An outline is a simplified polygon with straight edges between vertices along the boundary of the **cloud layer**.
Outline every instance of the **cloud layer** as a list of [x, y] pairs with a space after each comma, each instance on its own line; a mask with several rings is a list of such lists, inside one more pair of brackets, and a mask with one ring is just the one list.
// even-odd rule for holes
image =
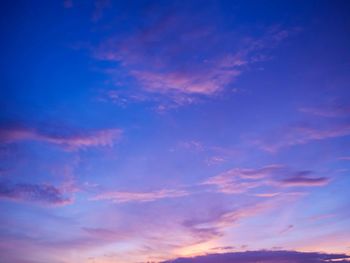
[[248, 251], [246, 252], [225, 253], [219, 254], [210, 254], [202, 256], [191, 258], [181, 258], [173, 260], [162, 262], [166, 263], [218, 263], [216, 262], [225, 263], [231, 263], [235, 262], [244, 263], [257, 263], [255, 262], [270, 263], [274, 262], [277, 263], [321, 263], [337, 261], [340, 262], [350, 262], [349, 260], [350, 257], [344, 254], [331, 254], [319, 253], [311, 252], [313, 253], [290, 251]]

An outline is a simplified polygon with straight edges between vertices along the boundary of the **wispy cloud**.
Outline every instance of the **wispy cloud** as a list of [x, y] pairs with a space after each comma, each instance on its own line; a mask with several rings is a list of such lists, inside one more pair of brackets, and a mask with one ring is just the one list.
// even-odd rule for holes
[[268, 182], [260, 179], [264, 179], [267, 177], [271, 176], [272, 173], [282, 169], [284, 167], [280, 165], [271, 165], [258, 169], [234, 168], [218, 175], [209, 178], [201, 184], [206, 185], [212, 185], [217, 187], [219, 192], [229, 194], [233, 194], [246, 193], [249, 189], [256, 188]]
[[[240, 194], [248, 192], [253, 189], [264, 186], [273, 187], [277, 187], [281, 186], [285, 187], [310, 186], [308, 187], [317, 186], [322, 186], [329, 183], [330, 179], [326, 177], [314, 177], [312, 171], [301, 171], [295, 172], [286, 166], [275, 164], [256, 169], [238, 168], [232, 169], [218, 175], [209, 178], [202, 183], [202, 185], [211, 185], [216, 187], [218, 192], [229, 194]], [[282, 193], [273, 191], [274, 192], [255, 194], [255, 196], [264, 197], [272, 197], [280, 195]]]
[[4, 182], [0, 182], [0, 199], [13, 200], [15, 201], [40, 203], [46, 205], [54, 205], [52, 206], [66, 205], [72, 203], [73, 201], [70, 197], [65, 197], [63, 192], [59, 189], [52, 185], [46, 184], [33, 184], [21, 183], [15, 184]]
[[88, 234], [90, 238], [93, 238], [106, 241], [115, 241], [120, 240], [126, 237], [125, 233], [118, 231], [106, 228], [99, 228], [83, 227], [82, 230]]
[[125, 72], [135, 80], [144, 91], [153, 93], [162, 94], [172, 98], [178, 103], [185, 103], [193, 100], [184, 100], [184, 97], [199, 95], [207, 96], [216, 94], [222, 91], [240, 75], [252, 64], [267, 59], [265, 51], [274, 47], [290, 35], [291, 31], [273, 27], [265, 29], [259, 36], [240, 35], [238, 30], [221, 30], [220, 21], [204, 19], [209, 10], [193, 12], [190, 8], [188, 9], [183, 5], [181, 12], [175, 12], [171, 9], [157, 10], [157, 15], [153, 16], [148, 13], [142, 19], [144, 25], [136, 30], [132, 29], [128, 33], [112, 36], [95, 50], [95, 57], [101, 60], [118, 62], [122, 69], [109, 70], [112, 74], [120, 77], [121, 72]]
[[290, 125], [281, 130], [274, 133], [274, 137], [268, 137], [264, 139], [256, 139], [253, 143], [262, 149], [271, 152], [275, 152], [283, 148], [310, 143], [310, 142], [323, 140], [342, 137], [349, 136], [350, 134], [350, 124], [344, 123], [337, 124], [330, 124], [323, 127], [315, 127], [311, 125], [305, 124]]
[[165, 189], [161, 190], [146, 192], [125, 192], [119, 191], [107, 192], [99, 194], [92, 198], [90, 199], [93, 200], [110, 200], [114, 202], [120, 203], [131, 202], [149, 202], [167, 198], [174, 198], [181, 197], [189, 195], [190, 194], [186, 191], [182, 190], [170, 190]]
[[[227, 229], [232, 229], [233, 227], [237, 227], [246, 219], [251, 219], [276, 208], [285, 203], [291, 201], [291, 197], [287, 197], [279, 200], [275, 200], [267, 202], [258, 202], [254, 204], [244, 205], [243, 206], [228, 210], [216, 210], [206, 214], [200, 217], [192, 216], [192, 218], [184, 221], [183, 226], [190, 232], [194, 239], [193, 243], [184, 248], [188, 253], [185, 254], [195, 255], [195, 251], [190, 249], [192, 245], [197, 245], [203, 243], [219, 238], [225, 235]], [[199, 252], [204, 253], [203, 249], [196, 251]]]
[[220, 164], [225, 162], [234, 157], [235, 157], [239, 156], [239, 152], [237, 149], [233, 149], [229, 147], [215, 146], [213, 146], [207, 145], [200, 141], [194, 140], [190, 140], [188, 141], [183, 141], [179, 142], [177, 148], [182, 149], [188, 150], [190, 152], [197, 153], [195, 154], [202, 153], [205, 157], [205, 161], [208, 166]]
[[350, 156], [341, 156], [343, 157], [339, 157], [338, 160], [350, 161]]
[[342, 104], [338, 104], [334, 105], [313, 107], [303, 107], [299, 109], [302, 112], [313, 115], [322, 117], [337, 118], [342, 117], [346, 117], [350, 116], [350, 106]]
[[68, 133], [57, 130], [53, 132], [46, 132], [31, 128], [15, 127], [8, 126], [10, 127], [0, 127], [0, 143], [12, 143], [22, 141], [36, 141], [48, 143], [58, 145], [63, 147], [68, 150], [76, 150], [83, 149], [88, 147], [107, 146], [112, 146], [114, 142], [121, 138], [122, 131], [119, 129], [111, 129], [92, 131], [94, 132], [80, 133], [82, 132], [68, 134]]

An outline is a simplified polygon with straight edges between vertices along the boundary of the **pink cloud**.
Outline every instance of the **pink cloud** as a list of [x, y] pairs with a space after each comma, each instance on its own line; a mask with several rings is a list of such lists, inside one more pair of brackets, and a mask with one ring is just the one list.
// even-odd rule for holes
[[165, 95], [183, 103], [194, 101], [183, 99], [197, 95], [212, 96], [221, 92], [237, 79], [250, 65], [268, 58], [263, 54], [265, 50], [273, 48], [290, 35], [290, 31], [280, 29], [276, 27], [268, 29], [258, 37], [241, 36], [236, 32], [223, 32], [219, 30], [220, 26], [215, 24], [220, 21], [206, 21], [200, 13], [196, 16], [191, 12], [177, 13], [160, 11], [156, 18], [145, 16], [144, 20], [149, 22], [146, 27], [116, 36], [112, 36], [95, 49], [94, 55], [97, 59], [117, 62], [122, 67], [108, 70], [111, 75], [116, 78], [118, 83], [122, 72], [136, 80], [142, 90], [151, 93]]
[[350, 106], [342, 105], [332, 105], [334, 106], [314, 107], [306, 107], [300, 108], [300, 111], [305, 113], [317, 116], [324, 117], [334, 118], [339, 117], [345, 117], [350, 116]]
[[305, 144], [315, 141], [317, 141], [348, 136], [350, 135], [350, 124], [335, 124], [320, 128], [313, 127], [309, 125], [300, 124], [285, 128], [272, 138], [255, 140], [253, 143], [258, 146], [262, 149], [271, 152], [276, 152], [282, 148]]
[[113, 129], [101, 130], [83, 134], [57, 135], [41, 132], [37, 130], [33, 129], [23, 128], [17, 128], [10, 127], [6, 128], [0, 128], [0, 142], [5, 143], [11, 143], [21, 141], [36, 141], [59, 145], [69, 150], [77, 150], [89, 147], [106, 146], [112, 146], [114, 142], [121, 138], [122, 131], [119, 129]]
[[92, 198], [91, 200], [110, 200], [114, 202], [120, 203], [131, 202], [149, 202], [158, 200], [166, 198], [174, 198], [181, 197], [189, 195], [189, 193], [185, 191], [181, 190], [170, 190], [165, 189], [161, 190], [148, 192], [120, 192], [122, 191], [107, 192], [100, 194]]
[[[276, 188], [277, 187], [311, 187], [327, 185], [330, 181], [330, 179], [326, 177], [313, 177], [311, 171], [303, 171], [293, 172], [287, 167], [282, 165], [274, 164], [257, 169], [237, 168], [232, 169], [218, 175], [209, 178], [200, 184], [205, 185], [210, 185], [215, 186], [218, 192], [226, 194], [240, 194], [248, 192], [256, 188], [264, 186]], [[256, 193], [253, 195], [260, 197], [274, 197], [283, 193], [274, 191], [269, 193]]]
[[273, 192], [271, 193], [259, 193], [254, 195], [256, 196], [266, 198], [276, 197], [277, 196], [281, 194], [280, 192]]
[[199, 71], [200, 72], [174, 72], [164, 73], [144, 71], [133, 71], [131, 73], [147, 91], [148, 91], [166, 94], [174, 94], [178, 93], [189, 94], [197, 94], [208, 95], [216, 93], [220, 91], [236, 77], [240, 75], [241, 71], [238, 69], [226, 69], [218, 64], [216, 69]]
[[206, 185], [213, 185], [217, 187], [220, 192], [228, 194], [237, 194], [246, 192], [251, 189], [256, 188], [263, 185], [268, 183], [265, 177], [270, 177], [274, 172], [279, 171], [284, 167], [281, 165], [271, 165], [258, 169], [235, 168], [213, 177], [208, 179], [201, 184]]

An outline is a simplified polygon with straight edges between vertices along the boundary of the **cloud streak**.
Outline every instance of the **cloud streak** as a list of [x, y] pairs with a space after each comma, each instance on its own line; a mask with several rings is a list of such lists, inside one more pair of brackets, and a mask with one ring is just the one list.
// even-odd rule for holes
[[90, 147], [107, 146], [112, 146], [114, 142], [121, 138], [122, 131], [119, 129], [114, 129], [98, 130], [93, 132], [83, 133], [59, 134], [56, 129], [55, 133], [44, 132], [34, 129], [18, 127], [2, 127], [0, 130], [0, 143], [8, 144], [23, 141], [35, 141], [58, 145], [63, 147], [68, 150], [77, 150], [86, 148]]
[[275, 152], [281, 149], [297, 145], [301, 145], [316, 141], [331, 139], [348, 136], [350, 135], [350, 124], [345, 123], [339, 124], [328, 125], [325, 127], [314, 127], [310, 125], [304, 124], [300, 124], [289, 126], [282, 130], [277, 132], [274, 137], [267, 137], [269, 138], [255, 140], [253, 143], [262, 149], [269, 152]]
[[[235, 168], [215, 176], [209, 178], [200, 184], [215, 186], [218, 192], [226, 194], [241, 194], [262, 186], [275, 187], [313, 187], [327, 185], [330, 181], [330, 179], [326, 177], [314, 177], [312, 171], [303, 171], [293, 172], [288, 167], [278, 164], [270, 165], [257, 169], [239, 168]], [[274, 192], [268, 193], [255, 194], [255, 196], [264, 197], [274, 197], [280, 194], [280, 192]]]
[[4, 182], [0, 182], [0, 199], [17, 201], [22, 202], [29, 202], [38, 203], [46, 205], [56, 206], [65, 205], [72, 203], [74, 201], [70, 198], [63, 195], [65, 194], [59, 189], [52, 185], [46, 184], [31, 184], [23, 183], [13, 184]]
[[190, 194], [186, 191], [180, 190], [172, 190], [162, 189], [164, 190], [160, 190], [148, 192], [125, 192], [119, 191], [107, 192], [99, 194], [92, 198], [90, 199], [93, 200], [110, 200], [117, 203], [136, 202], [149, 202], [163, 199], [168, 198], [174, 198], [181, 197], [189, 195]]

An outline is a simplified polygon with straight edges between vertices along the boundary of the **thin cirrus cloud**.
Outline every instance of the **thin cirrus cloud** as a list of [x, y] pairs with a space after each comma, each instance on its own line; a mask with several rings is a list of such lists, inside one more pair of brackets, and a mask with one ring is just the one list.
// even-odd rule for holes
[[58, 206], [70, 204], [73, 202], [72, 198], [66, 197], [62, 191], [58, 188], [52, 185], [46, 184], [35, 184], [19, 183], [15, 184], [7, 182], [0, 182], [0, 199], [11, 200], [21, 202], [29, 202], [52, 206]]
[[[269, 165], [258, 169], [236, 168], [227, 171], [215, 176], [209, 178], [200, 184], [215, 186], [218, 192], [226, 194], [239, 194], [246, 193], [253, 189], [264, 186], [271, 187], [311, 187], [327, 185], [330, 181], [330, 179], [326, 177], [314, 177], [312, 171], [303, 171], [293, 172], [288, 167], [277, 164]], [[274, 192], [268, 193], [255, 194], [256, 196], [263, 197], [274, 197], [280, 194], [279, 192]]]
[[194, 218], [187, 220], [183, 222], [183, 226], [193, 233], [196, 238], [196, 242], [203, 242], [222, 236], [225, 228], [231, 227], [235, 225], [239, 221], [245, 218], [253, 217], [261, 213], [274, 208], [275, 204], [269, 203], [259, 203], [257, 204], [245, 206], [228, 211], [218, 211], [212, 214], [206, 218]]
[[[184, 252], [187, 251], [188, 255], [195, 255], [196, 250], [193, 246], [215, 240], [226, 235], [228, 229], [232, 229], [234, 228], [239, 229], [239, 226], [247, 219], [252, 219], [257, 218], [266, 213], [278, 210], [281, 206], [285, 206], [287, 203], [294, 202], [295, 197], [289, 196], [284, 196], [279, 199], [269, 200], [263, 202], [259, 201], [253, 204], [244, 204], [239, 207], [220, 210], [215, 210], [208, 214], [205, 214], [201, 216], [192, 215], [190, 219], [185, 220], [182, 224], [187, 230], [193, 238], [193, 243], [187, 245]], [[199, 253], [202, 254], [206, 252], [201, 249]], [[186, 255], [187, 253], [182, 253], [182, 255]], [[241, 247], [241, 249], [245, 249], [245, 247]]]
[[271, 137], [266, 138], [254, 140], [253, 144], [257, 145], [261, 149], [270, 152], [276, 152], [283, 148], [285, 148], [297, 145], [303, 145], [311, 142], [337, 138], [348, 136], [350, 135], [350, 124], [344, 123], [339, 123], [335, 124], [330, 124], [325, 127], [316, 127], [309, 124], [300, 124], [288, 126], [281, 130], [277, 132], [273, 138]]
[[337, 104], [339, 105], [334, 105], [322, 107], [303, 107], [298, 110], [300, 111], [309, 114], [321, 117], [337, 118], [350, 116], [350, 107], [342, 104]]
[[[276, 188], [287, 187], [314, 187], [323, 186], [329, 183], [330, 179], [326, 177], [314, 177], [312, 171], [303, 171], [293, 172], [288, 167], [278, 164], [271, 164], [258, 169], [244, 168], [235, 168], [211, 177], [198, 184], [203, 187], [199, 190], [193, 191], [195, 185], [189, 185], [187, 190], [179, 189], [166, 189], [144, 192], [112, 191], [102, 192], [89, 199], [94, 201], [101, 200], [108, 200], [116, 203], [139, 202], [151, 202], [163, 199], [183, 197], [191, 195], [195, 193], [204, 193], [208, 191], [207, 186], [213, 186], [216, 188], [215, 192], [226, 194], [245, 194], [256, 188], [264, 186]], [[269, 198], [275, 197], [280, 195], [283, 193], [274, 191], [275, 192], [261, 193], [255, 193], [254, 195], [258, 197]]]
[[186, 191], [182, 190], [172, 190], [165, 189], [161, 190], [146, 192], [125, 192], [119, 191], [107, 192], [99, 194], [92, 198], [91, 200], [110, 200], [117, 203], [136, 202], [149, 202], [167, 198], [172, 198], [181, 197], [189, 195], [190, 194]]
[[318, 263], [333, 262], [337, 261], [342, 262], [349, 262], [349, 256], [342, 254], [330, 254], [324, 253], [308, 252], [286, 251], [263, 250], [261, 251], [255, 251], [237, 252], [214, 254], [208, 254], [201, 256], [189, 258], [180, 258], [162, 262], [165, 263], [195, 263], [199, 262], [204, 263], [217, 263], [215, 262], [226, 263], [236, 262], [245, 263], [253, 263], [257, 262], [272, 263], [272, 262], [279, 263], [283, 262], [286, 263]]
[[97, 59], [106, 61], [117, 62], [121, 69], [115, 68], [108, 71], [116, 78], [123, 72], [132, 77], [144, 91], [170, 96], [179, 103], [192, 102], [183, 98], [195, 95], [202, 95], [207, 96], [216, 94], [222, 91], [240, 75], [252, 64], [268, 59], [264, 51], [273, 48], [290, 35], [291, 31], [285, 30], [275, 27], [268, 28], [258, 37], [240, 35], [230, 29], [224, 29], [218, 21], [204, 19], [203, 13], [195, 14], [183, 7], [183, 12], [173, 12], [169, 10], [158, 10], [157, 16], [143, 17], [143, 26], [136, 30], [132, 29], [128, 33], [110, 36], [107, 40], [102, 42], [94, 51], [94, 55]]
[[11, 143], [23, 141], [35, 141], [58, 145], [63, 147], [68, 150], [76, 150], [83, 149], [88, 147], [107, 146], [112, 146], [114, 142], [118, 140], [121, 136], [122, 132], [120, 129], [114, 129], [98, 130], [93, 132], [85, 133], [61, 134], [57, 134], [57, 129], [54, 134], [37, 130], [37, 129], [18, 127], [2, 127], [0, 130], [0, 143]]

